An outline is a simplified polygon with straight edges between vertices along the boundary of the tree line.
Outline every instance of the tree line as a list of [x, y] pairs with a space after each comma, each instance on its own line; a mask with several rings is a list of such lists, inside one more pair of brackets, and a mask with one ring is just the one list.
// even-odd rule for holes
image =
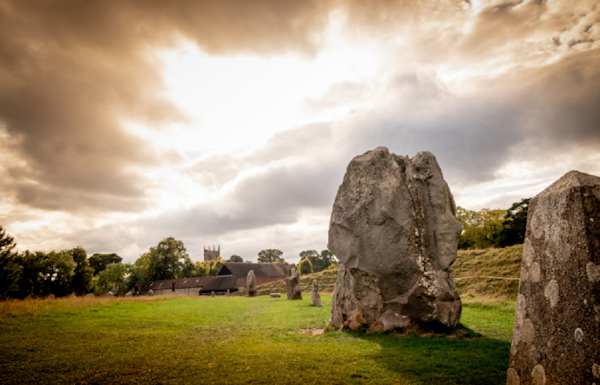
[[530, 197], [514, 203], [508, 210], [491, 210], [485, 207], [479, 211], [466, 210], [458, 205], [456, 216], [463, 226], [463, 230], [459, 240], [459, 249], [481, 249], [493, 247], [504, 247], [524, 243], [528, 210]]
[[[80, 246], [73, 249], [48, 252], [32, 251], [16, 252], [14, 239], [0, 225], [0, 298], [17, 298], [54, 296], [59, 297], [71, 294], [82, 295], [90, 293], [101, 295], [110, 291], [115, 295], [124, 295], [136, 285], [140, 287], [151, 281], [208, 276], [215, 276], [225, 262], [245, 262], [239, 255], [232, 255], [228, 261], [219, 257], [212, 261], [191, 261], [183, 242], [170, 237], [164, 239], [144, 253], [133, 263], [123, 263], [121, 257], [116, 254], [94, 254], [88, 258], [86, 250]], [[332, 253], [325, 249], [320, 253], [314, 250], [300, 252], [301, 260], [297, 267], [301, 273], [309, 273], [323, 270], [337, 263]], [[266, 249], [258, 253], [258, 263], [288, 263], [282, 258], [283, 253], [276, 249]]]

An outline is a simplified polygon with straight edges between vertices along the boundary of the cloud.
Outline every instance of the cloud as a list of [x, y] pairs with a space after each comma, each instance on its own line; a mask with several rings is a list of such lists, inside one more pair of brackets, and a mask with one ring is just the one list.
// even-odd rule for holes
[[[90, 251], [123, 251], [130, 259], [169, 235], [183, 240], [197, 254], [202, 243], [228, 242], [232, 253], [254, 254], [262, 247], [279, 247], [292, 254], [307, 248], [324, 248], [324, 231], [336, 190], [352, 157], [382, 145], [399, 154], [412, 156], [423, 149], [434, 152], [453, 191], [470, 199], [469, 190], [503, 181], [503, 189], [483, 189], [477, 204], [503, 204], [537, 188], [577, 163], [570, 158], [581, 157], [581, 164], [588, 168], [599, 149], [600, 51], [600, 12], [594, 1], [568, 2], [445, 1], [441, 2], [371, 1], [191, 1], [125, 0], [117, 2], [45, 2], [0, 0], [0, 175], [3, 179], [0, 218], [25, 231], [38, 225], [37, 231], [18, 236], [29, 244], [55, 248], [83, 245]], [[243, 55], [266, 57], [291, 54], [311, 60], [335, 44], [337, 40], [375, 47], [381, 65], [370, 75], [333, 84], [321, 94], [300, 101], [307, 115], [319, 117], [275, 134], [260, 146], [238, 153], [199, 153], [194, 160], [175, 146], [169, 147], [127, 129], [128, 121], [160, 133], [168, 133], [173, 125], [188, 126], [191, 120], [167, 95], [162, 62], [155, 50], [175, 50], [191, 41], [205, 54], [224, 57]], [[520, 190], [506, 175], [513, 164], [527, 164], [532, 170], [517, 183], [539, 172], [535, 186]], [[558, 159], [567, 159], [551, 170], [539, 166]], [[200, 197], [191, 203], [182, 198], [196, 194]], [[163, 208], [161, 199], [171, 202]]]

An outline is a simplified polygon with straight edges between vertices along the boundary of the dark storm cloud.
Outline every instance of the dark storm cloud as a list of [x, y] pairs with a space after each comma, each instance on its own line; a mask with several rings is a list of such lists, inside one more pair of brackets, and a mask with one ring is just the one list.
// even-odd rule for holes
[[[135, 170], [157, 166], [165, 161], [165, 155], [156, 151], [151, 144], [124, 131], [120, 118], [146, 123], [158, 130], [164, 124], [187, 121], [185, 115], [160, 94], [164, 89], [160, 64], [152, 61], [145, 49], [175, 46], [180, 35], [191, 39], [207, 52], [221, 54], [245, 52], [272, 54], [293, 50], [311, 54], [316, 50], [320, 29], [327, 20], [327, 12], [321, 12], [317, 3], [289, 1], [181, 1], [175, 2], [153, 1], [16, 1], [2, 0], [0, 6], [0, 120], [11, 136], [19, 139], [19, 159], [3, 165], [11, 174], [11, 186], [4, 184], [3, 189], [13, 191], [19, 202], [38, 208], [72, 210], [88, 206], [103, 210], [137, 209], [141, 204], [117, 203], [145, 197], [144, 187], [149, 182]], [[176, 161], [178, 154], [165, 154]]]

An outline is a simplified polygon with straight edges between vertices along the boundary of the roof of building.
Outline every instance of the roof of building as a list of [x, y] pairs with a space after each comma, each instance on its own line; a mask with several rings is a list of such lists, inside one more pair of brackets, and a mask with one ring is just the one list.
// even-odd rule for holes
[[218, 276], [208, 284], [201, 289], [199, 293], [209, 293], [213, 291], [218, 292], [226, 291], [228, 289], [231, 291], [237, 291], [238, 287], [237, 286], [237, 277], [230, 275], [221, 275], [223, 276]]
[[166, 280], [152, 281], [148, 282], [140, 291], [156, 290], [160, 290], [171, 289], [174, 282], [175, 284], [175, 288], [178, 289], [188, 288], [203, 287], [210, 282], [216, 278], [214, 277], [194, 277], [190, 278], [186, 278]]
[[256, 277], [263, 276], [280, 276], [288, 274], [288, 265], [285, 263], [240, 263], [228, 262], [223, 265], [216, 276], [231, 275], [238, 277], [246, 277], [250, 270], [253, 270]]

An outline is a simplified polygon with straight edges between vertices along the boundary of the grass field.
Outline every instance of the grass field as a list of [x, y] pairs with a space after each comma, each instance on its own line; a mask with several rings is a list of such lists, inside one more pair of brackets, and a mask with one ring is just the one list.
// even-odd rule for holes
[[310, 383], [329, 384], [505, 384], [515, 304], [465, 305], [461, 324], [480, 335], [472, 337], [421, 337], [414, 335], [335, 333], [312, 335], [313, 328], [322, 328], [328, 320], [331, 297], [322, 295], [323, 308], [310, 308], [308, 295], [303, 301], [290, 301], [262, 296], [254, 298], [235, 297], [199, 298], [171, 297], [104, 299], [69, 298], [50, 300], [5, 301], [0, 306], [0, 383], [142, 383], [223, 384], [227, 383], [282, 384]]

